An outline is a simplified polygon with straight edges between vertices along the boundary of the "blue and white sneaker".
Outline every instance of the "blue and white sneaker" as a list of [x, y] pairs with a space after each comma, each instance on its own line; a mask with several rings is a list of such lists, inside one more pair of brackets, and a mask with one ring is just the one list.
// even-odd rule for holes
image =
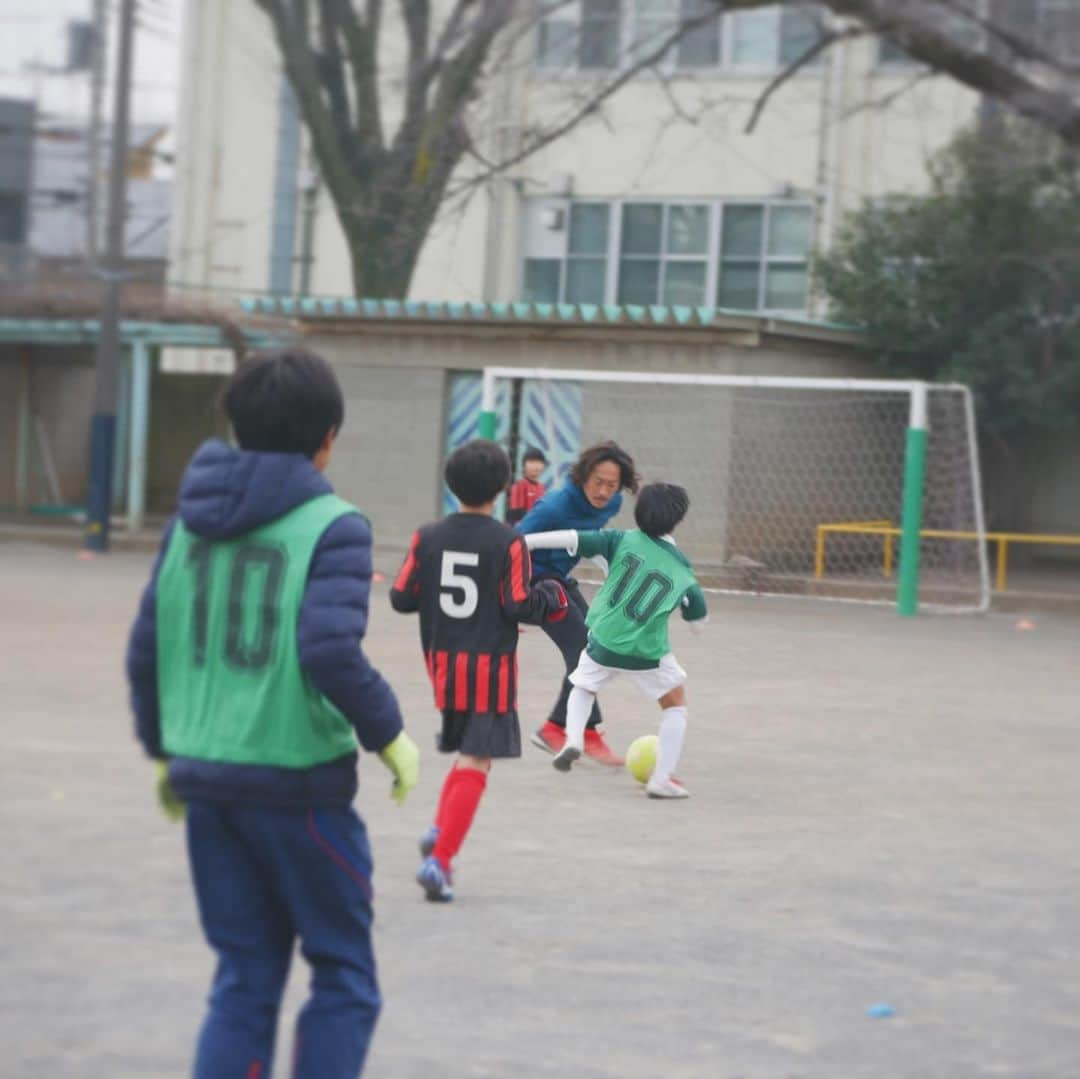
[[453, 900], [453, 892], [451, 886], [450, 876], [435, 857], [427, 856], [416, 876], [417, 882], [425, 892], [426, 899], [431, 902], [449, 902]]
[[426, 859], [432, 854], [439, 835], [439, 828], [433, 825], [425, 833], [421, 838], [419, 842], [419, 850], [422, 857]]

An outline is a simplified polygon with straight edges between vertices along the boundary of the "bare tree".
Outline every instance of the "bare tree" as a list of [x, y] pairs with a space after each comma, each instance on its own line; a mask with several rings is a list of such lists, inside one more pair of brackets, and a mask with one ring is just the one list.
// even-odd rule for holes
[[[474, 134], [481, 102], [502, 93], [496, 76], [502, 65], [514, 63], [514, 42], [563, 6], [577, 6], [579, 0], [401, 0], [385, 13], [383, 0], [253, 0], [270, 18], [279, 52], [350, 251], [354, 289], [358, 296], [404, 296], [424, 242], [457, 177], [472, 187], [520, 163], [596, 114], [617, 91], [647, 70], [655, 71], [684, 36], [723, 12], [769, 6], [777, 0], [723, 0], [695, 5], [695, 17], [682, 19], [635, 48], [630, 59], [569, 87], [559, 113], [499, 144], [494, 152]], [[796, 71], [837, 42], [869, 32], [887, 36], [915, 59], [1009, 105], [1074, 146], [1080, 147], [1080, 65], [1058, 55], [1030, 30], [1022, 8], [1036, 6], [1041, 0], [822, 0], [818, 40], [770, 82], [750, 115], [751, 130], [770, 97]], [[390, 115], [397, 119], [396, 132], [387, 132]], [[807, 0], [786, 0], [805, 9]]]
[[[1080, 12], [1055, 7], [1058, 24], [1042, 21], [1044, 6], [1039, 0], [894, 0], [820, 0], [834, 15], [850, 19], [896, 43], [915, 59], [1004, 104], [1061, 137], [1064, 142], [1080, 149], [1080, 47], [1070, 56], [1071, 48], [1080, 44]], [[743, 4], [738, 0], [723, 6], [764, 6], [758, 3]]]
[[[486, 158], [471, 130], [477, 102], [487, 90], [495, 63], [512, 63], [508, 47], [496, 58], [496, 41], [534, 26], [543, 16], [572, 0], [548, 0], [544, 5], [513, 0], [455, 0], [452, 5], [423, 0], [400, 0], [396, 14], [403, 28], [401, 90], [387, 108], [383, 98], [380, 66], [394, 52], [385, 39], [394, 32], [385, 22], [383, 0], [254, 0], [272, 21], [275, 38], [316, 158], [347, 240], [356, 295], [376, 297], [404, 296], [425, 239], [446, 196], [451, 178], [469, 153], [478, 160], [477, 182], [522, 160], [586, 118], [636, 74], [658, 62], [681, 37], [713, 16], [707, 13], [687, 19], [638, 50], [633, 62], [590, 85], [587, 97], [547, 129], [535, 131], [496, 162]], [[396, 132], [389, 136], [384, 113], [401, 114]], [[448, 12], [440, 23], [432, 8]]]

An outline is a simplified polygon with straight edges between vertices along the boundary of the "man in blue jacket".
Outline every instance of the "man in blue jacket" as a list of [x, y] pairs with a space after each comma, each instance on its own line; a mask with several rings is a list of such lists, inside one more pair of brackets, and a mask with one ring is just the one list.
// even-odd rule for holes
[[[613, 441], [605, 441], [583, 451], [563, 486], [545, 495], [516, 527], [524, 534], [564, 530], [597, 531], [618, 514], [622, 504], [622, 491], [638, 492], [638, 480], [633, 459]], [[588, 605], [576, 580], [569, 575], [580, 559], [563, 550], [536, 550], [533, 554], [533, 580], [554, 579], [562, 584], [570, 601], [567, 616], [561, 622], [544, 624], [542, 628], [559, 649], [567, 672], [548, 720], [531, 736], [531, 742], [547, 752], [557, 755], [565, 745], [566, 707], [572, 687], [569, 678], [587, 644], [588, 634], [585, 621]], [[601, 721], [600, 708], [594, 704], [585, 734], [584, 750], [587, 756], [603, 765], [619, 767], [624, 761], [611, 750], [598, 728]]]
[[333, 371], [319, 356], [298, 352], [256, 356], [238, 368], [223, 398], [240, 450], [214, 440], [197, 450], [182, 480], [178, 514], [168, 528], [129, 640], [127, 667], [138, 738], [151, 758], [169, 764], [158, 783], [163, 805], [186, 816], [189, 857], [201, 922], [219, 961], [193, 1067], [196, 1078], [268, 1075], [272, 1065], [277, 1016], [296, 938], [312, 970], [312, 994], [296, 1025], [294, 1076], [351, 1079], [361, 1073], [380, 1005], [371, 940], [371, 856], [364, 825], [351, 804], [357, 789], [357, 745], [380, 755], [395, 777], [392, 793], [400, 802], [416, 782], [418, 753], [404, 729], [396, 697], [359, 648], [366, 630], [371, 572], [371, 528], [358, 510], [336, 497], [324, 475], [343, 416], [343, 398]]

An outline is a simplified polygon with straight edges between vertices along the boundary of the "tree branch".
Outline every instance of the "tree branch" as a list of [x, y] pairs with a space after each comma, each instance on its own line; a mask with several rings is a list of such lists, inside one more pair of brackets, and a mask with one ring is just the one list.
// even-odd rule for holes
[[[662, 40], [660, 44], [625, 68], [615, 77], [592, 93], [589, 98], [564, 120], [534, 138], [521, 149], [493, 167], [472, 178], [471, 183], [481, 183], [525, 160], [571, 131], [580, 123], [599, 112], [603, 104], [619, 90], [645, 70], [655, 67], [684, 36], [715, 18], [715, 13], [711, 12], [681, 21], [677, 29]], [[768, 0], [754, 0], [749, 6], [767, 6]]]
[[343, 56], [339, 46], [333, 0], [318, 0], [320, 14], [319, 31], [322, 49], [319, 64], [320, 77], [328, 98], [332, 118], [336, 127], [342, 131], [350, 131], [352, 127], [349, 102], [346, 87]]
[[356, 107], [356, 134], [366, 148], [368, 160], [376, 160], [383, 150], [384, 141], [380, 99], [378, 85], [377, 46], [379, 21], [381, 17], [381, 0], [369, 0], [367, 23], [363, 25], [350, 0], [324, 0], [337, 30], [344, 39], [351, 71]]
[[975, 89], [1011, 105], [1017, 111], [1057, 134], [1069, 144], [1080, 147], [1080, 94], [1071, 94], [1049, 83], [1053, 77], [1060, 77], [1063, 73], [1059, 64], [1041, 65], [1041, 70], [1032, 71], [1017, 63], [1014, 55], [998, 56], [941, 32], [940, 5], [931, 5], [923, 0], [909, 0], [901, 6], [896, 0], [822, 0], [833, 12], [860, 20], [873, 30], [891, 38], [911, 56]]
[[307, 23], [301, 9], [297, 19], [292, 16], [287, 7], [287, 0], [254, 0], [270, 18], [286, 72], [308, 129], [322, 173], [340, 211], [354, 202], [349, 159], [344, 144], [349, 132], [339, 132], [322, 97], [320, 78], [310, 46]]
[[790, 63], [773, 78], [758, 97], [750, 116], [743, 130], [745, 135], [753, 132], [759, 119], [768, 103], [779, 88], [802, 69], [834, 44], [842, 40], [854, 39], [861, 36], [866, 32], [861, 28], [845, 28], [847, 29], [829, 31], [821, 34], [816, 42], [801, 55]]

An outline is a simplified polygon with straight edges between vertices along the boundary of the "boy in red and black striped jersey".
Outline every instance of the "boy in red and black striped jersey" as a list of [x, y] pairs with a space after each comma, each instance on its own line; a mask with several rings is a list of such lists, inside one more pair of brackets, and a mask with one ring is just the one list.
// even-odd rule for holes
[[567, 614], [567, 597], [559, 582], [545, 580], [530, 586], [531, 562], [524, 538], [491, 516], [496, 498], [507, 488], [511, 474], [509, 458], [497, 444], [478, 439], [459, 448], [447, 459], [445, 482], [461, 504], [461, 511], [419, 529], [412, 538], [409, 552], [390, 593], [392, 607], [401, 613], [419, 612], [422, 648], [442, 721], [438, 749], [460, 754], [444, 781], [434, 825], [420, 843], [424, 861], [416, 878], [430, 901], [450, 901], [451, 862], [464, 841], [485, 788], [492, 759], [521, 756], [520, 728], [516, 708], [518, 622], [558, 621]]
[[531, 446], [526, 451], [522, 459], [523, 476], [510, 487], [506, 517], [507, 524], [515, 525], [524, 518], [533, 507], [546, 493], [546, 487], [539, 479], [548, 463], [543, 451]]

